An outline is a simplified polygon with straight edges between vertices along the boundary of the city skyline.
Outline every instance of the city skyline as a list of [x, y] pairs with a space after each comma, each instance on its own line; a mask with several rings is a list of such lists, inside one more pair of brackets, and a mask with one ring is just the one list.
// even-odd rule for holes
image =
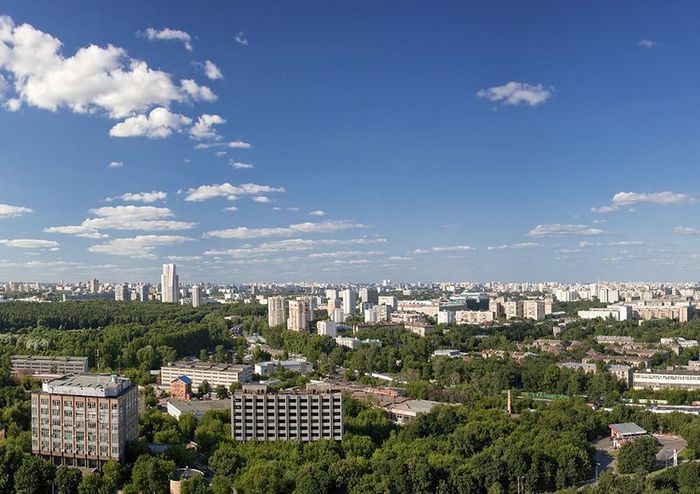
[[0, 276], [0, 281], [157, 281], [163, 263], [176, 263], [182, 279], [193, 282], [318, 281], [322, 282], [431, 281], [691, 281], [700, 275], [697, 179], [691, 173], [698, 156], [693, 107], [698, 98], [696, 70], [687, 60], [698, 44], [693, 21], [700, 7], [692, 2], [641, 7], [635, 3], [566, 5], [550, 2], [541, 13], [527, 5], [447, 2], [439, 8], [419, 2], [343, 5], [322, 2], [276, 3], [273, 8], [244, 3], [213, 2], [206, 10], [163, 8], [164, 3], [40, 5], [10, 0], [0, 8]]

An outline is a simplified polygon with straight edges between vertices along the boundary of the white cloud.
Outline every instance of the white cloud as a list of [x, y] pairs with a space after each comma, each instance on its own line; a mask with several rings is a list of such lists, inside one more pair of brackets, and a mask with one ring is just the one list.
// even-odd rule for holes
[[401, 256], [391, 256], [390, 255], [389, 260], [396, 261], [409, 261], [415, 259], [411, 257]]
[[156, 259], [157, 257], [154, 252], [157, 247], [174, 245], [193, 240], [187, 237], [175, 235], [140, 235], [135, 237], [114, 239], [106, 243], [89, 246], [88, 251], [96, 253], [147, 259]]
[[172, 220], [174, 214], [170, 209], [151, 206], [142, 206], [126, 205], [128, 206], [103, 207], [90, 210], [96, 217], [85, 219], [80, 225], [70, 226], [49, 227], [45, 231], [52, 233], [61, 233], [84, 234], [93, 234], [103, 229], [157, 231], [192, 229], [197, 223]]
[[674, 229], [673, 232], [675, 235], [684, 236], [689, 236], [698, 235], [700, 232], [696, 228], [680, 226]]
[[226, 144], [227, 146], [228, 147], [236, 149], [248, 149], [252, 147], [250, 143], [238, 140], [234, 141], [232, 141]]
[[246, 46], [248, 45], [248, 41], [243, 31], [240, 31], [235, 37], [236, 44], [237, 43]]
[[122, 161], [111, 161], [108, 165], [109, 168], [121, 168], [124, 166], [124, 162]]
[[649, 39], [643, 38], [645, 39], [640, 39], [638, 42], [638, 46], [639, 46], [643, 48], [652, 48], [657, 46], [658, 44], [657, 42]]
[[225, 197], [230, 200], [234, 200], [241, 195], [256, 195], [266, 193], [284, 192], [284, 188], [280, 187], [274, 187], [249, 183], [236, 186], [228, 183], [222, 184], [206, 185], [195, 188], [190, 188], [187, 192], [186, 201], [197, 202], [218, 197]]
[[252, 199], [254, 202], [263, 203], [269, 203], [273, 201], [268, 197], [264, 196], [263, 196], [256, 196], [252, 197]]
[[59, 243], [55, 241], [46, 240], [38, 239], [27, 239], [22, 238], [18, 239], [0, 239], [0, 245], [7, 247], [13, 248], [32, 249], [37, 249], [54, 248], [59, 247]]
[[239, 170], [250, 169], [254, 168], [254, 165], [250, 163], [247, 163], [231, 160], [230, 165], [235, 169]]
[[615, 205], [631, 205], [643, 203], [649, 203], [663, 206], [681, 204], [689, 204], [696, 203], [697, 199], [690, 195], [685, 193], [679, 193], [668, 191], [649, 193], [625, 192], [620, 192], [615, 194], [612, 200]]
[[290, 207], [289, 206], [288, 211], [290, 211], [294, 212], [299, 211], [299, 208], [297, 207]]
[[47, 233], [56, 233], [73, 235], [84, 238], [98, 239], [107, 238], [109, 237], [109, 235], [101, 233], [97, 230], [79, 225], [75, 225], [71, 226], [47, 227], [43, 231]]
[[322, 233], [328, 233], [343, 230], [360, 228], [364, 228], [367, 226], [345, 220], [329, 220], [318, 223], [308, 222], [297, 224], [293, 224], [286, 227], [258, 228], [254, 228], [240, 227], [236, 228], [210, 231], [204, 235], [207, 237], [244, 239], [282, 236], [289, 236], [297, 234]]
[[545, 102], [549, 99], [552, 93], [551, 90], [545, 89], [542, 84], [537, 84], [533, 85], [521, 82], [512, 81], [500, 86], [496, 86], [478, 91], [476, 96], [495, 102], [500, 102], [504, 105], [516, 106], [520, 104], [525, 104], [529, 106], [536, 106]]
[[309, 213], [309, 215], [314, 216], [325, 216], [326, 214], [326, 212], [322, 210], [314, 210]]
[[167, 28], [161, 30], [157, 30], [152, 28], [147, 28], [143, 34], [144, 37], [149, 40], [161, 40], [166, 41], [173, 40], [182, 42], [184, 46], [188, 51], [192, 51], [192, 43], [191, 45], [192, 38], [190, 34], [184, 31]]
[[194, 101], [203, 101], [212, 102], [216, 100], [217, 96], [208, 87], [199, 85], [193, 79], [184, 79], [180, 81], [181, 84], [180, 89]]
[[0, 219], [19, 217], [34, 212], [32, 209], [26, 207], [10, 205], [6, 204], [0, 204]]
[[17, 110], [24, 104], [51, 111], [67, 108], [77, 113], [91, 113], [104, 112], [110, 117], [116, 119], [130, 117], [158, 106], [167, 107], [174, 102], [181, 102], [193, 99], [211, 99], [213, 95], [210, 90], [182, 80], [179, 88], [168, 73], [150, 68], [146, 62], [129, 57], [124, 49], [110, 45], [103, 47], [92, 45], [79, 49], [71, 56], [65, 57], [60, 51], [62, 44], [60, 40], [27, 24], [15, 25], [9, 16], [0, 16], [0, 69], [13, 85], [12, 98], [5, 104], [8, 109]]
[[233, 212], [238, 211], [238, 208], [235, 206], [232, 206], [224, 208], [225, 211], [229, 211]]
[[412, 252], [414, 254], [428, 254], [432, 253], [453, 252], [469, 251], [473, 251], [476, 249], [474, 247], [467, 245], [455, 245], [453, 246], [437, 246], [426, 248], [421, 249], [417, 249]]
[[328, 259], [341, 258], [356, 257], [375, 256], [379, 256], [385, 253], [381, 251], [336, 251], [334, 252], [329, 252], [313, 253], [308, 255], [307, 257], [313, 259]]
[[159, 107], [154, 109], [147, 115], [139, 115], [130, 117], [123, 121], [118, 123], [110, 129], [109, 134], [113, 137], [130, 137], [145, 136], [153, 139], [169, 137], [173, 131], [178, 131], [191, 123], [191, 119], [180, 114], [172, 113], [164, 107]]
[[599, 207], [592, 207], [590, 212], [604, 214], [606, 213], [610, 213], [619, 210], [618, 206], [603, 206]]
[[105, 201], [110, 202], [117, 200], [122, 200], [128, 202], [138, 202], [151, 203], [156, 202], [160, 200], [165, 200], [167, 197], [167, 193], [162, 191], [154, 191], [149, 192], [133, 193], [125, 193], [119, 196], [106, 198]]
[[517, 250], [521, 249], [525, 249], [539, 247], [543, 244], [532, 242], [525, 242], [523, 243], [505, 244], [487, 247], [487, 250], [496, 250], [513, 249]]
[[366, 238], [345, 239], [302, 239], [298, 238], [268, 242], [263, 243], [257, 246], [247, 246], [235, 249], [219, 250], [210, 250], [205, 252], [205, 255], [218, 256], [225, 255], [235, 257], [263, 256], [281, 252], [295, 252], [312, 250], [324, 247], [334, 247], [348, 245], [373, 245], [386, 243], [386, 239], [382, 238]]
[[223, 79], [223, 75], [221, 71], [218, 66], [211, 61], [207, 59], [204, 63], [204, 67], [205, 74], [209, 79], [214, 80], [219, 80]]
[[602, 229], [580, 224], [540, 224], [527, 233], [528, 236], [535, 237], [558, 236], [592, 236], [601, 235], [606, 232]]
[[249, 143], [244, 141], [236, 140], [235, 141], [225, 142], [204, 143], [200, 143], [194, 146], [196, 150], [197, 149], [208, 149], [214, 147], [226, 147], [236, 149], [249, 149], [253, 146]]
[[221, 138], [213, 126], [216, 125], [220, 125], [226, 123], [225, 119], [218, 115], [202, 114], [197, 121], [189, 130], [189, 134], [194, 138], [200, 140], [205, 139], [216, 140]]

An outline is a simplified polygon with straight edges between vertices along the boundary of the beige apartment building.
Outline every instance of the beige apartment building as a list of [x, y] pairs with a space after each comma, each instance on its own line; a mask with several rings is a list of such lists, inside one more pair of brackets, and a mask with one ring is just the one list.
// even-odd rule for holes
[[272, 441], [279, 440], [314, 441], [323, 439], [341, 441], [343, 436], [343, 411], [341, 390], [326, 384], [308, 385], [307, 390], [287, 390], [276, 393], [268, 392], [266, 385], [245, 385], [242, 390], [234, 393], [231, 400], [231, 429], [233, 439], [237, 441]]
[[82, 357], [44, 356], [32, 356], [14, 355], [10, 357], [10, 368], [13, 375], [20, 377], [27, 375], [86, 373], [88, 372], [88, 357]]
[[124, 462], [127, 443], [138, 437], [138, 389], [129, 379], [116, 376], [89, 374], [64, 375], [65, 376], [43, 384], [42, 390], [32, 393], [31, 404], [32, 453], [59, 464], [83, 468], [101, 469], [105, 462], [112, 460]]
[[275, 327], [283, 325], [286, 321], [286, 301], [284, 297], [280, 296], [268, 297], [268, 327]]
[[192, 388], [196, 389], [203, 381], [207, 381], [212, 387], [223, 385], [228, 389], [232, 383], [237, 382], [245, 383], [252, 379], [253, 369], [252, 365], [230, 364], [212, 363], [194, 360], [184, 360], [169, 364], [161, 367], [161, 384], [168, 385], [173, 381], [181, 376], [186, 376], [191, 379]]

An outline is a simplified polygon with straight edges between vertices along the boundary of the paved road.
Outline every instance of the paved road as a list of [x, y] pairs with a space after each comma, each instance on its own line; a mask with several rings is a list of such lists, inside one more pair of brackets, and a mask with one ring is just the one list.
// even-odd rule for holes
[[655, 435], [655, 437], [662, 447], [657, 454], [657, 462], [665, 466], [667, 462], [671, 466], [673, 459], [673, 451], [675, 448], [679, 454], [687, 445], [687, 443], [682, 437], [667, 435]]

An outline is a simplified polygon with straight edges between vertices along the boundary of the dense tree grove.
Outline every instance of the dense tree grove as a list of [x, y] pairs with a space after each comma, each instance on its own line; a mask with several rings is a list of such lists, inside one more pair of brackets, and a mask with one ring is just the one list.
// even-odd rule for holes
[[[204, 306], [196, 309], [176, 305], [98, 301], [42, 304], [8, 302], [0, 306], [0, 422], [6, 426], [8, 439], [0, 442], [0, 494], [21, 493], [112, 494], [121, 488], [125, 494], [166, 493], [173, 469], [201, 463], [212, 473], [206, 480], [196, 478], [182, 483], [183, 494], [230, 494], [233, 486], [240, 494], [295, 493], [397, 494], [402, 493], [474, 493], [517, 492], [518, 478], [525, 484], [525, 492], [574, 492], [573, 487], [585, 484], [594, 476], [592, 441], [608, 433], [608, 423], [635, 422], [650, 432], [678, 433], [688, 440], [687, 458], [700, 458], [700, 418], [678, 413], [660, 415], [620, 404], [620, 397], [634, 400], [651, 395], [647, 392], [628, 392], [608, 373], [587, 374], [555, 365], [563, 359], [579, 359], [588, 349], [602, 350], [593, 337], [600, 334], [630, 335], [642, 341], [655, 342], [662, 336], [700, 337], [700, 324], [653, 323], [645, 326], [609, 321], [576, 321], [561, 338], [581, 342], [575, 349], [559, 355], [540, 352], [537, 357], [520, 359], [473, 356], [483, 350], [519, 351], [538, 338], [551, 338], [551, 322], [513, 322], [487, 328], [475, 326], [440, 327], [438, 332], [422, 338], [395, 327], [359, 328], [358, 337], [381, 340], [381, 347], [367, 345], [354, 350], [338, 346], [332, 338], [266, 327], [265, 308], [257, 305]], [[409, 396], [448, 402], [404, 426], [395, 425], [385, 412], [346, 395], [343, 442], [323, 441], [305, 444], [295, 442], [237, 443], [230, 438], [230, 411], [209, 411], [199, 420], [188, 414], [177, 420], [158, 409], [152, 388], [145, 387], [138, 440], [129, 446], [126, 465], [109, 462], [101, 473], [80, 473], [31, 456], [29, 392], [39, 384], [31, 378], [18, 382], [8, 374], [9, 355], [17, 353], [88, 356], [93, 370], [118, 371], [145, 385], [149, 380], [149, 371], [184, 355], [222, 362], [240, 362], [246, 353], [256, 361], [269, 359], [276, 348], [284, 357], [300, 353], [312, 362], [316, 370], [312, 377], [279, 371], [275, 387], [301, 386], [314, 377], [342, 374], [344, 378], [373, 384], [370, 371], [397, 375]], [[698, 492], [700, 468], [696, 462], [649, 475], [657, 446], [648, 440], [623, 447], [617, 458], [620, 475], [602, 474], [599, 485], [584, 487], [584, 493], [637, 493]], [[700, 398], [697, 392], [669, 391], [650, 394], [679, 404]], [[697, 356], [697, 349], [686, 349], [680, 355], [660, 354], [659, 364], [674, 364]], [[432, 356], [434, 350], [449, 347], [472, 354], [463, 360]], [[267, 345], [249, 350], [241, 332], [263, 334]], [[505, 412], [505, 392], [515, 389], [514, 416]], [[232, 390], [204, 385], [200, 391], [224, 398]], [[530, 393], [544, 393], [568, 396], [544, 402]], [[153, 444], [167, 451], [154, 455]], [[191, 440], [197, 445], [197, 453], [188, 447]], [[595, 410], [591, 402], [608, 408]]]

